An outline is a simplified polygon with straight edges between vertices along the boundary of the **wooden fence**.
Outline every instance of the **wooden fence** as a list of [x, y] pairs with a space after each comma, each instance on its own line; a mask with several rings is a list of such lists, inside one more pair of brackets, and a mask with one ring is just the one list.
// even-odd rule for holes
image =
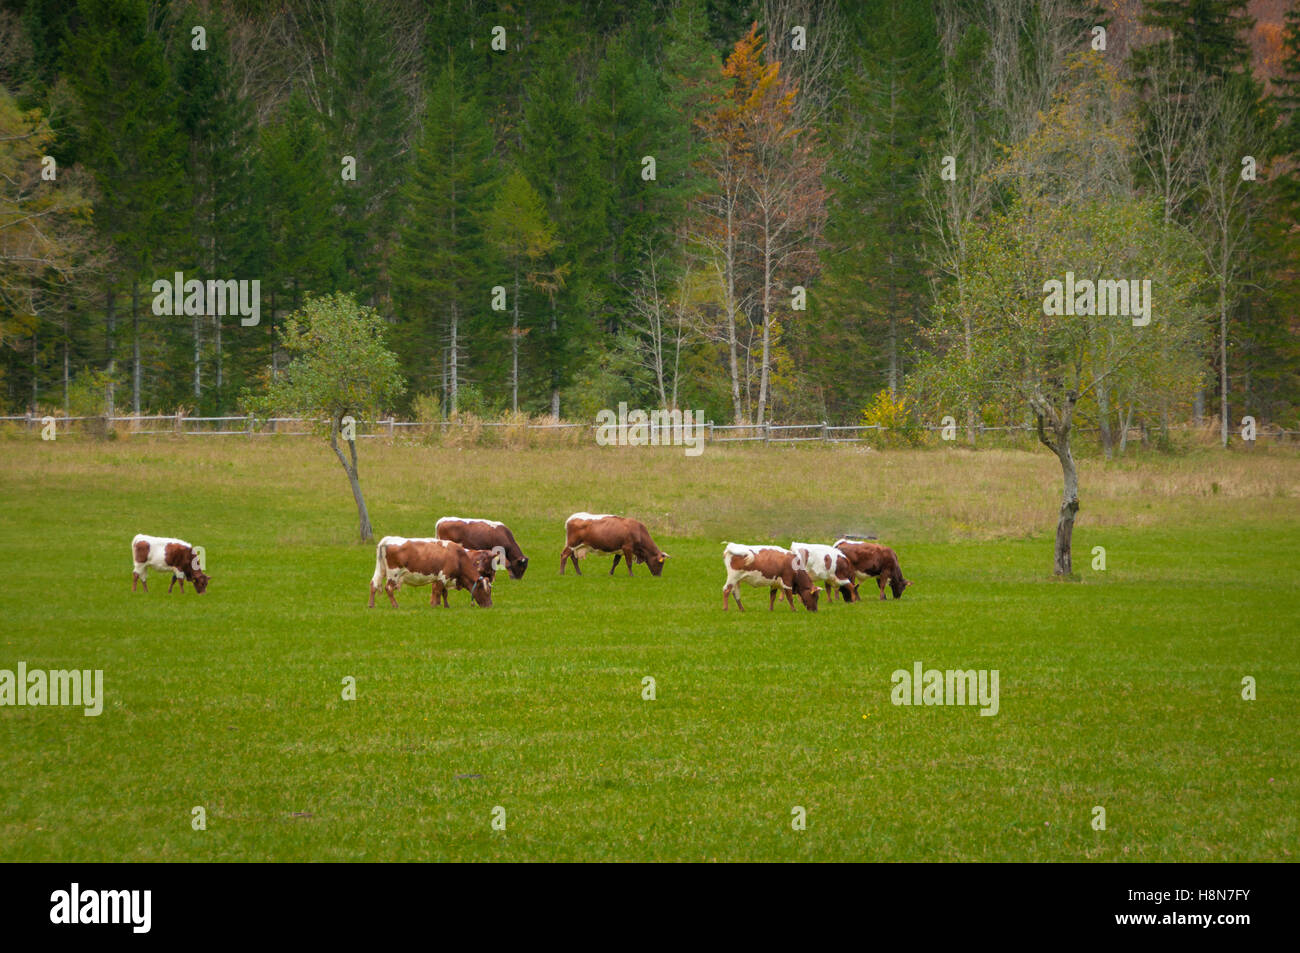
[[[175, 414], [77, 417], [24, 415], [0, 417], [0, 425], [40, 437], [52, 421], [55, 435], [102, 434], [112, 429], [135, 435], [199, 437], [232, 436], [303, 436], [319, 432], [311, 427], [325, 422], [302, 418], [238, 416], [206, 417]], [[803, 424], [718, 424], [710, 420], [702, 424], [705, 444], [750, 443], [780, 444], [821, 443], [867, 443], [881, 438], [888, 429], [880, 425], [831, 425], [826, 422]], [[479, 428], [490, 432], [502, 428], [541, 433], [569, 432], [581, 440], [581, 431], [588, 431], [593, 443], [601, 425], [570, 422], [546, 423], [478, 420], [466, 421], [401, 421], [391, 418], [356, 422], [357, 439], [392, 438], [402, 435], [439, 435]], [[976, 425], [976, 443], [994, 437], [1034, 440], [1034, 428], [1028, 424], [996, 427]], [[1257, 439], [1280, 443], [1295, 443], [1300, 431], [1268, 425], [1257, 428]], [[946, 429], [938, 425], [921, 425], [909, 429], [931, 435]], [[969, 442], [965, 427], [957, 426], [952, 442], [961, 444]], [[1200, 430], [1210, 434], [1210, 428], [1185, 424], [1169, 428], [1175, 431]], [[1135, 443], [1144, 437], [1140, 428], [1130, 428], [1128, 439]], [[1096, 434], [1098, 427], [1076, 427], [1076, 432]]]

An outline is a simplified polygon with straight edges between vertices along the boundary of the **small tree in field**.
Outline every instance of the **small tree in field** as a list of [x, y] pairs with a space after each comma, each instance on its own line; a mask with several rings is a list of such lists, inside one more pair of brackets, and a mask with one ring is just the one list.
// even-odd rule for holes
[[[291, 360], [279, 378], [270, 385], [264, 399], [255, 403], [272, 414], [300, 414], [327, 419], [330, 445], [347, 474], [358, 511], [361, 541], [369, 541], [373, 535], [359, 480], [354, 421], [368, 413], [374, 413], [398, 397], [405, 384], [398, 372], [398, 359], [382, 342], [383, 321], [374, 309], [357, 304], [350, 294], [337, 293], [308, 300], [301, 309], [288, 317], [280, 333], [281, 345]], [[347, 458], [340, 447], [340, 438], [348, 445]]]
[[1096, 58], [1079, 59], [1040, 131], [1012, 149], [996, 172], [1014, 185], [1015, 198], [1006, 209], [971, 231], [966, 282], [943, 297], [931, 337], [937, 349], [912, 378], [914, 387], [941, 408], [996, 405], [1027, 408], [1035, 422], [1038, 439], [1060, 461], [1063, 490], [1055, 538], [1054, 571], [1057, 576], [1072, 577], [1072, 533], [1079, 502], [1078, 471], [1072, 445], [1079, 412], [1107, 406], [1101, 394], [1121, 384], [1129, 402], [1158, 401], [1163, 394], [1191, 394], [1200, 367], [1196, 356], [1205, 336], [1204, 312], [1194, 300], [1204, 280], [1190, 236], [1180, 226], [1166, 222], [1159, 202], [1139, 198], [1127, 177], [1131, 162], [1131, 120], [1124, 103], [1124, 90], [1109, 67]]

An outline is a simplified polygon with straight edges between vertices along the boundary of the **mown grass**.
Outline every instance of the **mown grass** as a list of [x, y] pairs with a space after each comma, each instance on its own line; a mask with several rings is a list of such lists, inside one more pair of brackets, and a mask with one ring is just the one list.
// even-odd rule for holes
[[[466, 593], [452, 593], [452, 610], [429, 609], [427, 590], [403, 590], [400, 609], [365, 609], [374, 548], [358, 544], [347, 482], [326, 448], [310, 439], [3, 442], [0, 469], [0, 668], [103, 668], [108, 701], [98, 719], [74, 709], [0, 708], [0, 858], [7, 860], [501, 859], [848, 860], [1290, 860], [1296, 855], [1300, 680], [1296, 455], [1283, 452], [1204, 453], [1083, 466], [1083, 507], [1074, 541], [1079, 585], [1048, 580], [1058, 476], [1047, 453], [712, 447], [696, 460], [670, 449], [455, 450], [370, 442], [361, 448], [362, 475], [377, 533], [429, 534], [438, 515], [486, 515], [510, 522], [532, 562], [524, 581], [499, 581], [492, 610], [470, 610]], [[765, 593], [749, 590], [745, 615], [721, 611], [721, 541], [831, 540], [843, 532], [876, 532], [896, 547], [912, 586], [904, 600], [768, 614]], [[639, 516], [671, 555], [663, 577], [606, 575], [609, 560], [587, 559], [583, 577], [557, 575], [563, 518], [581, 508]], [[206, 596], [130, 592], [129, 539], [137, 532], [179, 535], [205, 546], [214, 581]], [[890, 673], [920, 660], [926, 667], [1000, 670], [1000, 714], [981, 718], [976, 708], [892, 706]], [[1088, 568], [1095, 545], [1106, 547], [1107, 572]], [[791, 830], [793, 806], [807, 808], [808, 830]], [[192, 807], [206, 807], [208, 830], [191, 830]], [[1245, 675], [1258, 680], [1258, 700], [1240, 698]], [[1107, 831], [1092, 829], [1093, 806], [1106, 807]], [[340, 699], [347, 675], [357, 678], [357, 700]], [[657, 700], [642, 700], [643, 677], [656, 679]], [[506, 808], [506, 831], [490, 826], [495, 805]]]

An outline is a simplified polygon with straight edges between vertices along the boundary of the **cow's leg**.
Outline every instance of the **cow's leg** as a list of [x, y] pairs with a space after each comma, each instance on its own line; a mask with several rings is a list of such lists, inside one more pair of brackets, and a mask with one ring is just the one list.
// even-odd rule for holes
[[[623, 555], [621, 551], [618, 551], [614, 553], [613, 561], [609, 575], [613, 575], [618, 564]], [[629, 572], [630, 570], [630, 559], [629, 561]]]
[[833, 590], [831, 581], [827, 580], [825, 583], [825, 587], [828, 600], [829, 601], [833, 599]]
[[774, 611], [774, 606], [775, 600], [777, 593], [777, 589], [773, 587], [770, 591], [769, 607], [769, 611]]
[[[170, 594], [173, 590], [178, 577], [173, 574], [169, 586], [168, 591]], [[183, 583], [182, 585], [182, 593], [183, 591]]]
[[633, 551], [629, 548], [625, 548], [622, 553], [628, 572], [629, 577], [633, 575], [632, 566], [633, 568]]
[[582, 575], [577, 557], [572, 548], [566, 545], [562, 552], [561, 561], [561, 574], [564, 575], [566, 560], [571, 560], [576, 574]]
[[744, 610], [740, 597], [740, 586], [736, 584], [733, 588], [732, 595], [736, 603], [739, 610], [743, 612]]
[[[132, 582], [132, 590], [133, 592], [137, 591], [137, 584], [143, 580], [140, 569], [138, 567], [133, 571]], [[147, 592], [147, 583], [145, 591]]]
[[793, 599], [792, 590], [783, 586], [781, 590], [782, 595], [784, 596], [789, 604], [792, 611], [795, 611], [795, 607]]
[[375, 606], [376, 584], [372, 581], [370, 585], [370, 591], [368, 607], [373, 609]]
[[727, 611], [728, 607], [728, 599], [732, 589], [730, 582], [724, 586], [723, 592], [724, 600], [724, 611]]
[[385, 591], [392, 607], [397, 608], [399, 607], [394, 595], [395, 592], [398, 587], [395, 580], [389, 578], [385, 585]]
[[885, 572], [878, 577], [878, 582], [880, 594], [879, 597], [880, 601], [886, 601], [886, 587], [889, 573]]

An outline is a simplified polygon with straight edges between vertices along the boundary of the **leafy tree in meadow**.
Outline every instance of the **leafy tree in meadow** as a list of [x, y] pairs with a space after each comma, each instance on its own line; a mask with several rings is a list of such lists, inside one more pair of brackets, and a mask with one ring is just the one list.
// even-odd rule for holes
[[[360, 539], [364, 542], [374, 538], [359, 478], [354, 426], [366, 415], [375, 415], [391, 406], [405, 390], [397, 357], [384, 345], [385, 322], [373, 308], [358, 304], [350, 294], [336, 293], [308, 299], [302, 308], [288, 317], [281, 331], [281, 343], [290, 360], [282, 375], [270, 384], [264, 397], [245, 396], [246, 407], [255, 412], [278, 415], [302, 415], [312, 418], [324, 417], [331, 447], [347, 475], [358, 512]], [[348, 447], [347, 457], [338, 443], [341, 439]]]
[[[1187, 230], [1164, 222], [1159, 204], [1137, 197], [1128, 178], [1133, 123], [1123, 107], [1124, 92], [1111, 70], [1096, 56], [1076, 57], [1069, 79], [1037, 133], [1013, 149], [994, 172], [1015, 190], [1011, 204], [972, 231], [969, 250], [969, 276], [960, 313], [950, 292], [929, 334], [935, 349], [915, 375], [914, 388], [939, 410], [974, 402], [1029, 409], [1041, 443], [1059, 459], [1063, 490], [1052, 566], [1057, 576], [1072, 577], [1072, 530], [1080, 506], [1078, 476], [1072, 441], [1082, 410], [1102, 389], [1123, 383], [1126, 399], [1135, 399], [1134, 388], [1164, 386], [1185, 390], [1194, 378], [1196, 343], [1204, 333], [1202, 308], [1197, 301], [1203, 279]], [[1102, 314], [1100, 290], [1089, 301], [1081, 290], [1070, 315], [1052, 304], [1050, 282], [1064, 282], [1067, 271], [1084, 281], [1123, 281], [1129, 314]], [[1130, 278], [1150, 281], [1148, 325], [1128, 294]], [[964, 315], [974, 321], [973, 347], [964, 348]]]

